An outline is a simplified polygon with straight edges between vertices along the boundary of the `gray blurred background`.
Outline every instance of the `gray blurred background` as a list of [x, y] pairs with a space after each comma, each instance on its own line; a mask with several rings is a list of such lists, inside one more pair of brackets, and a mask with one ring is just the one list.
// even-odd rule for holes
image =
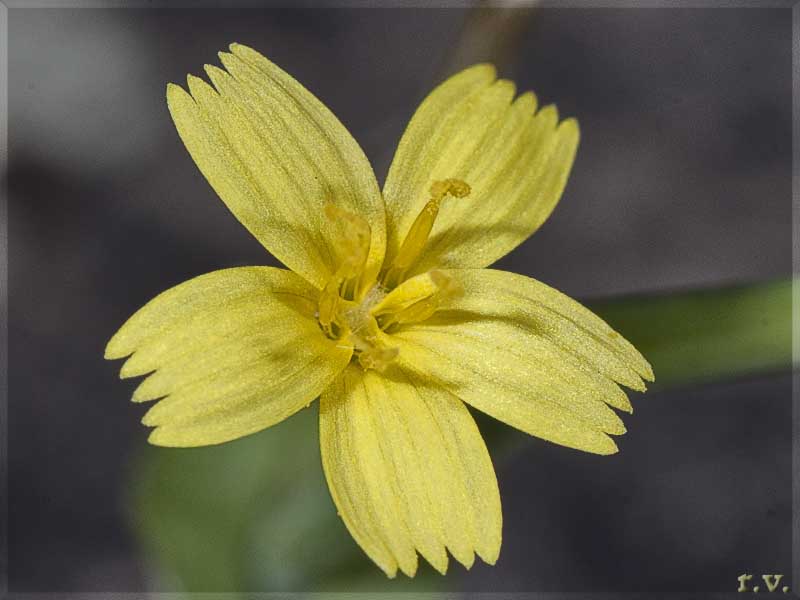
[[[105, 341], [130, 314], [158, 292], [198, 274], [236, 265], [277, 264], [229, 213], [195, 167], [175, 132], [164, 101], [166, 82], [183, 82], [234, 40], [253, 46], [291, 73], [329, 106], [362, 144], [382, 182], [397, 140], [418, 102], [433, 85], [468, 62], [489, 59], [500, 63], [501, 73], [581, 122], [582, 142], [566, 193], [552, 217], [534, 237], [497, 266], [530, 275], [581, 299], [764, 280], [791, 274], [791, 12], [786, 9], [559, 9], [471, 11], [467, 9], [312, 9], [185, 10], [11, 9], [9, 16], [9, 227], [10, 241], [9, 314], [9, 582], [13, 591], [133, 591], [158, 588], [132, 529], [127, 491], [131, 461], [145, 445], [147, 431], [138, 423], [143, 409], [127, 402], [134, 385], [117, 380], [118, 365], [102, 360]], [[447, 583], [458, 589], [482, 591], [735, 591], [740, 573], [789, 573], [791, 560], [790, 375], [780, 375], [634, 397], [635, 412], [613, 458], [585, 455], [531, 439], [511, 459], [496, 463], [504, 507], [504, 544], [497, 567], [452, 568]]]

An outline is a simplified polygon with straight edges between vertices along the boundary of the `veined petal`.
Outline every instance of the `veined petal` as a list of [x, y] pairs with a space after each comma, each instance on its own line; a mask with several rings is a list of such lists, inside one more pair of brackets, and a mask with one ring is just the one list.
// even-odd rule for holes
[[493, 270], [444, 270], [446, 274], [462, 285], [464, 294], [448, 298], [438, 312], [427, 321], [402, 327], [392, 334], [390, 343], [400, 348], [397, 361], [419, 375], [438, 382], [466, 402], [494, 417], [531, 434], [567, 446], [601, 454], [615, 453], [617, 445], [605, 434], [621, 434], [626, 430], [620, 419], [608, 405], [630, 411], [630, 403], [617, 383], [644, 390], [641, 377], [652, 380], [652, 371], [648, 363], [632, 346], [600, 319], [581, 305], [546, 285], [524, 276]]
[[595, 314], [575, 300], [544, 283], [523, 275], [492, 269], [442, 270], [463, 286], [464, 294], [448, 299], [446, 309], [476, 313], [487, 319], [500, 319], [517, 325], [547, 339], [586, 363], [592, 368], [621, 384], [638, 391], [646, 390], [642, 380], [653, 381], [654, 375], [651, 366], [635, 347]]
[[200, 170], [234, 215], [269, 251], [290, 268], [321, 289], [337, 266], [335, 233], [323, 210], [327, 201], [366, 219], [370, 226], [372, 238], [367, 265], [367, 277], [374, 276], [382, 263], [385, 243], [385, 219], [383, 203], [371, 166], [358, 144], [330, 111], [296, 80], [254, 50], [234, 43], [230, 53], [219, 53], [227, 72], [209, 65], [205, 68], [216, 89], [196, 77], [188, 76], [190, 94], [172, 83], [167, 88], [168, 105], [179, 134]]
[[443, 389], [438, 389], [397, 369], [381, 374], [350, 366], [320, 398], [320, 440], [323, 464], [333, 499], [348, 529], [367, 554], [392, 578], [398, 568], [411, 577], [417, 570], [417, 550], [438, 570], [444, 574], [448, 563], [445, 548], [468, 569], [474, 561], [474, 551], [491, 565], [497, 560], [501, 539], [501, 511], [496, 479], [485, 445], [471, 416], [461, 401]]
[[160, 399], [143, 418], [145, 424], [157, 427], [150, 437], [150, 443], [167, 446], [195, 446], [221, 443], [259, 431], [284, 419], [312, 402], [349, 362], [353, 349], [338, 345], [323, 334], [314, 318], [318, 291], [300, 277], [289, 271], [267, 267], [243, 267], [218, 271], [197, 277], [162, 293], [133, 315], [114, 336], [106, 348], [106, 359], [121, 358], [132, 354], [120, 371], [123, 378], [151, 373], [134, 392], [134, 402]]
[[466, 182], [472, 190], [467, 198], [443, 203], [427, 245], [410, 275], [441, 267], [485, 267], [499, 259], [531, 235], [548, 217], [560, 198], [573, 162], [579, 139], [578, 124], [573, 118], [559, 123], [557, 109], [551, 105], [536, 112], [537, 100], [533, 93], [525, 93], [512, 102], [515, 88], [511, 81], [495, 80], [495, 71], [490, 65], [476, 65], [455, 75], [436, 88], [422, 103], [412, 118], [400, 142], [384, 187], [388, 228], [387, 265], [394, 258], [411, 225], [430, 197], [429, 188], [433, 182], [453, 178]]

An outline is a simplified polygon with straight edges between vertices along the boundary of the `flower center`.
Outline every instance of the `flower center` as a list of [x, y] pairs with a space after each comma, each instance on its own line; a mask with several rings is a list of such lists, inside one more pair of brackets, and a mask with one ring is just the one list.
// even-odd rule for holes
[[457, 282], [443, 272], [434, 270], [405, 280], [406, 272], [420, 255], [432, 230], [441, 203], [446, 196], [465, 197], [471, 192], [469, 186], [461, 180], [448, 179], [435, 182], [430, 188], [431, 197], [410, 228], [394, 260], [377, 283], [363, 291], [368, 282], [362, 281], [371, 240], [371, 231], [368, 223], [361, 217], [343, 210], [331, 203], [326, 204], [324, 212], [338, 230], [335, 234], [339, 265], [320, 294], [317, 316], [320, 326], [327, 336], [353, 346], [355, 358], [363, 368], [383, 371], [398, 354], [398, 349], [392, 346], [388, 331], [404, 324], [422, 321], [429, 318], [447, 298], [460, 292]]

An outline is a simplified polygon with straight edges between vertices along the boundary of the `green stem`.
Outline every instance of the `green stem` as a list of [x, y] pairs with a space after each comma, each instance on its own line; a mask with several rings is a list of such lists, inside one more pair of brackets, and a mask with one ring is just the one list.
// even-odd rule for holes
[[743, 376], [747, 376], [792, 369], [792, 279], [763, 283], [646, 297], [634, 297], [588, 303], [589, 307], [636, 346], [651, 363], [656, 375], [656, 383], [650, 389], [660, 389]]

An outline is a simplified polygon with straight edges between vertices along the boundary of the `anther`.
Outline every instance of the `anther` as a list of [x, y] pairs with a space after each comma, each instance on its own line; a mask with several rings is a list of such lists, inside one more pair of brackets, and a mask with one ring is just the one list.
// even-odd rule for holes
[[331, 202], [327, 202], [324, 209], [326, 217], [339, 227], [338, 234], [334, 240], [340, 263], [337, 273], [340, 277], [349, 278], [361, 273], [368, 256], [371, 239], [371, 229], [367, 221], [363, 218], [340, 208]]
[[444, 272], [434, 270], [412, 278], [406, 281], [396, 288], [389, 294], [373, 309], [372, 313], [376, 318], [382, 330], [387, 330], [391, 325], [418, 322], [426, 320], [444, 305], [446, 301], [459, 295], [463, 290], [458, 281], [450, 275]]

